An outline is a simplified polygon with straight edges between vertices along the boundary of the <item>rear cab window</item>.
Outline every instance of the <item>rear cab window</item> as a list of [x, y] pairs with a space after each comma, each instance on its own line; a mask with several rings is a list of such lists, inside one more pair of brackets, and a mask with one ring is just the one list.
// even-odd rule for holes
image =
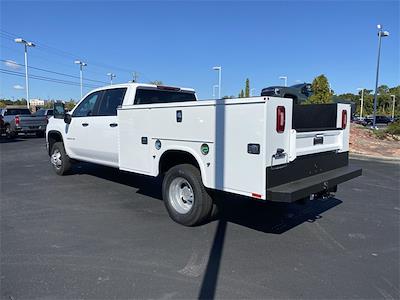
[[31, 113], [29, 109], [7, 109], [5, 113], [5, 115], [31, 115]]
[[150, 88], [143, 88], [137, 87], [134, 103], [135, 105], [140, 104], [149, 104], [162, 103], [179, 102], [196, 101], [195, 93], [188, 91], [183, 91], [178, 89], [166, 90]]

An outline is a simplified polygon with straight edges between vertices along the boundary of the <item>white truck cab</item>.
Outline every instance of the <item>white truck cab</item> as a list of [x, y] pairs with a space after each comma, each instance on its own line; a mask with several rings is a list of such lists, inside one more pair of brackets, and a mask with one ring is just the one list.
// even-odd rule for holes
[[69, 172], [73, 161], [84, 161], [104, 165], [154, 177], [163, 176], [163, 196], [165, 205], [172, 219], [181, 224], [190, 226], [202, 223], [210, 216], [213, 203], [208, 191], [219, 190], [267, 201], [292, 202], [315, 194], [320, 195], [335, 191], [338, 184], [362, 174], [360, 170], [348, 166], [350, 106], [346, 104], [312, 105], [293, 105], [292, 99], [271, 97], [255, 97], [247, 98], [197, 101], [194, 89], [135, 83], [128, 83], [99, 88], [88, 93], [70, 113], [65, 113], [62, 103], [56, 103], [54, 110], [54, 117], [49, 120], [46, 133], [48, 149], [52, 164], [57, 174], [62, 175]]

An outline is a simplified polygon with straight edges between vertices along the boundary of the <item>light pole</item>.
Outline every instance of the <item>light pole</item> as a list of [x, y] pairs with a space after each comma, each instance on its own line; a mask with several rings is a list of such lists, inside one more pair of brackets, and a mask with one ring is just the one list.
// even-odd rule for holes
[[87, 66], [87, 64], [79, 60], [75, 60], [74, 63], [79, 65], [80, 67], [80, 86], [81, 100], [83, 96], [83, 66]]
[[221, 78], [222, 68], [221, 66], [217, 66], [212, 68], [214, 69], [212, 70], [217, 70], [219, 74], [218, 87], [218, 99], [221, 99]]
[[112, 86], [113, 82], [113, 78], [117, 77], [116, 76], [115, 74], [111, 73], [107, 73], [107, 76], [111, 77], [110, 78], [110, 83]]
[[35, 44], [32, 42], [25, 41], [25, 40], [21, 38], [17, 38], [13, 40], [17, 43], [25, 44], [24, 45], [24, 49], [25, 49], [24, 53], [25, 59], [25, 78], [26, 84], [25, 82], [26, 88], [25, 86], [26, 91], [26, 95], [27, 107], [29, 110], [29, 89], [28, 70], [28, 63], [27, 48], [30, 47], [35, 47]]
[[392, 119], [394, 122], [394, 118], [395, 106], [395, 100], [396, 96], [395, 95], [391, 95], [391, 96], [393, 100], [392, 115]]
[[381, 38], [389, 36], [389, 32], [387, 31], [383, 31], [383, 29], [381, 25], [379, 24], [377, 25], [378, 33], [378, 56], [377, 61], [376, 80], [374, 97], [373, 116], [373, 128], [377, 127], [376, 126], [376, 115], [377, 97], [378, 82], [379, 72], [380, 60], [381, 42]]
[[285, 84], [284, 86], [287, 87], [287, 81], [288, 77], [286, 76], [280, 76], [279, 79], [283, 79]]
[[361, 89], [361, 101], [360, 114], [360, 118], [362, 118], [363, 113], [363, 109], [364, 93], [364, 89], [362, 88], [358, 88], [356, 89], [360, 91]]
[[215, 99], [216, 95], [215, 89], [218, 88], [218, 85], [213, 85], [213, 99]]

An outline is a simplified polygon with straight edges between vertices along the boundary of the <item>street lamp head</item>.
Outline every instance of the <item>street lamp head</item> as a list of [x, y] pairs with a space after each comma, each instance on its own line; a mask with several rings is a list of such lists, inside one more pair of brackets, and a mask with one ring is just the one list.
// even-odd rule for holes
[[74, 63], [77, 64], [81, 65], [82, 66], [87, 66], [87, 64], [79, 60], [75, 60]]
[[27, 42], [21, 38], [16, 38], [13, 40], [17, 43], [21, 43], [25, 44]]
[[37, 46], [32, 42], [29, 42], [21, 38], [16, 38], [14, 40], [16, 43], [20, 43], [26, 45], [24, 46], [33, 47]]
[[212, 68], [214, 69], [212, 70], [221, 70], [221, 66], [216, 66]]
[[380, 33], [382, 37], [386, 37], [389, 36], [389, 32], [387, 31], [381, 31]]

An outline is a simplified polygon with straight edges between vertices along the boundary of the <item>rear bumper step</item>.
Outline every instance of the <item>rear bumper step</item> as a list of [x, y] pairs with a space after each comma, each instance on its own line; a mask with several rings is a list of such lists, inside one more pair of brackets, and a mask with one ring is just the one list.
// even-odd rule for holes
[[322, 173], [280, 185], [267, 189], [267, 200], [279, 202], [293, 202], [313, 194], [325, 191], [334, 187], [339, 184], [362, 175], [362, 169], [349, 166], [346, 166]]

